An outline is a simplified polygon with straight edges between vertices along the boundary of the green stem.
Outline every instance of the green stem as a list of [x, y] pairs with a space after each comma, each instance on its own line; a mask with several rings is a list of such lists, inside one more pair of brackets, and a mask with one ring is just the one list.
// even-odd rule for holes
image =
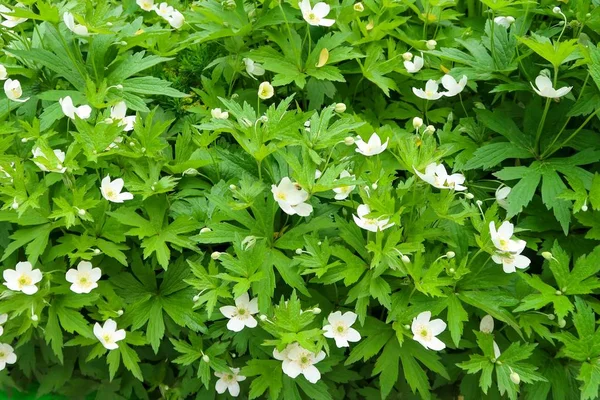
[[539, 148], [541, 136], [542, 131], [545, 124], [547, 113], [549, 109], [551, 99], [547, 98], [543, 113], [537, 130], [535, 142], [535, 150], [537, 154], [539, 154], [540, 148]]
[[469, 117], [468, 113], [464, 105], [461, 93], [459, 93], [459, 96], [460, 102], [466, 117]]
[[491, 27], [491, 53], [493, 61], [494, 67], [495, 69], [496, 67], [496, 56], [495, 51], [494, 32], [495, 24], [494, 20], [495, 18], [495, 14], [492, 10], [492, 18], [490, 23]]
[[542, 157], [543, 158], [549, 157], [559, 150], [572, 140], [587, 124], [590, 120], [600, 112], [600, 109], [597, 109], [596, 111], [589, 115], [579, 128], [578, 128], [564, 141], [555, 149], [553, 150], [549, 149], [548, 152], [543, 154]]

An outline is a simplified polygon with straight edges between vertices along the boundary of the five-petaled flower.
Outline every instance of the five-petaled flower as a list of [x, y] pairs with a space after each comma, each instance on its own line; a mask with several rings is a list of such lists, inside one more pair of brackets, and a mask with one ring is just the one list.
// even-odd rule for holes
[[264, 81], [266, 82], [262, 82], [259, 86], [258, 92], [258, 96], [259, 98], [264, 100], [269, 99], [274, 96], [274, 89], [272, 85], [268, 82]]
[[415, 56], [413, 60], [405, 60], [403, 64], [408, 73], [416, 73], [420, 71], [423, 68], [424, 64], [424, 57], [423, 59], [422, 54], [421, 52], [421, 56]]
[[7, 364], [13, 364], [17, 361], [17, 357], [14, 351], [13, 347], [8, 344], [0, 343], [0, 371], [5, 369]]
[[229, 118], [229, 113], [226, 111], [222, 111], [221, 108], [216, 108], [211, 110], [211, 116], [216, 119], [222, 119], [224, 120]]
[[154, 0], [136, 0], [136, 3], [142, 10], [147, 11], [152, 11], [154, 8], [155, 7]]
[[316, 26], [322, 26], [327, 27], [331, 26], [335, 23], [335, 19], [330, 19], [324, 18], [329, 14], [330, 10], [330, 6], [323, 2], [319, 2], [313, 7], [311, 7], [310, 0], [303, 0], [298, 3], [304, 19], [309, 25]]
[[438, 92], [439, 86], [438, 82], [430, 79], [426, 83], [425, 90], [413, 87], [412, 90], [417, 97], [428, 100], [436, 100], [444, 96], [444, 92]]
[[80, 261], [76, 269], [69, 269], [66, 273], [65, 277], [66, 281], [72, 283], [70, 290], [77, 294], [90, 293], [93, 289], [98, 287], [97, 281], [101, 278], [102, 273], [100, 268], [93, 268], [91, 263], [87, 261]]
[[387, 148], [389, 141], [389, 137], [382, 145], [381, 138], [376, 134], [378, 133], [373, 133], [369, 139], [368, 142], [364, 142], [362, 138], [358, 137], [355, 141], [356, 147], [355, 151], [365, 156], [373, 156], [382, 153]]
[[417, 317], [413, 319], [411, 329], [413, 333], [413, 339], [418, 342], [426, 348], [437, 351], [443, 350], [446, 347], [444, 343], [439, 339], [436, 336], [442, 333], [446, 328], [446, 323], [440, 319], [430, 320], [431, 316], [431, 311], [426, 311], [420, 313]]
[[89, 36], [88, 28], [86, 26], [79, 24], [75, 23], [75, 19], [73, 15], [69, 12], [65, 12], [63, 15], [63, 21], [69, 30], [78, 35], [83, 36]]
[[461, 93], [464, 89], [467, 83], [467, 76], [463, 75], [459, 81], [457, 82], [455, 78], [449, 74], [445, 74], [441, 80], [443, 87], [447, 90], [441, 94], [447, 97], [452, 97], [457, 95]]
[[351, 327], [356, 322], [357, 314], [349, 311], [343, 314], [339, 311], [331, 313], [328, 317], [329, 324], [324, 326], [323, 329], [325, 332], [323, 335], [328, 338], [334, 338], [337, 348], [345, 347], [349, 347], [349, 342], [356, 342], [360, 341], [361, 337], [358, 331]]
[[[66, 155], [62, 150], [58, 149], [54, 149], [53, 152], [54, 157], [50, 156], [50, 158], [46, 155], [40, 147], [34, 147], [32, 150], [32, 154], [34, 158], [34, 163], [43, 171], [48, 172], [52, 172], [63, 173], [68, 169], [62, 165], [65, 161]], [[46, 163], [51, 166], [49, 169], [44, 163], [40, 162], [40, 161], [45, 160]], [[37, 158], [39, 161], [35, 161]]]
[[118, 348], [118, 344], [116, 342], [123, 340], [126, 336], [126, 333], [124, 329], [117, 330], [117, 325], [115, 321], [111, 319], [107, 319], [102, 327], [99, 323], [95, 323], [93, 330], [93, 332], [96, 337], [105, 348], [109, 350], [113, 350]]
[[229, 319], [227, 326], [228, 329], [235, 332], [239, 332], [246, 327], [253, 328], [257, 326], [257, 320], [252, 316], [258, 312], [258, 299], [254, 297], [251, 301], [247, 292], [246, 292], [235, 299], [235, 306], [222, 306], [219, 310], [225, 317]]
[[382, 231], [394, 225], [394, 223], [389, 223], [389, 218], [367, 218], [366, 216], [372, 212], [367, 204], [363, 204], [358, 206], [357, 211], [357, 215], [353, 215], [354, 220], [357, 225], [361, 228], [373, 232]]
[[308, 192], [292, 182], [289, 177], [285, 177], [280, 181], [279, 185], [272, 185], [272, 192], [275, 200], [286, 214], [291, 215], [308, 216], [313, 212], [313, 206], [306, 202], [309, 196]]
[[[335, 188], [332, 190], [336, 193], [334, 197], [335, 199], [336, 200], [343, 200], [347, 198], [354, 189], [355, 189], [356, 185], [348, 185], [346, 186], [342, 186]], [[350, 174], [348, 171], [345, 170], [340, 173], [340, 179], [346, 178], [350, 178], [355, 179], [355, 176]]]
[[66, 96], [65, 98], [60, 98], [59, 103], [64, 114], [66, 116], [72, 119], [75, 119], [75, 115], [81, 119], [85, 120], [89, 118], [91, 114], [92, 108], [88, 105], [83, 105], [75, 107], [72, 100], [70, 96]]
[[234, 397], [238, 396], [240, 392], [240, 386], [238, 382], [246, 380], [246, 376], [239, 375], [240, 369], [238, 368], [229, 368], [231, 372], [215, 372], [215, 376], [219, 378], [216, 383], [215, 388], [218, 394], [222, 394], [226, 391], [229, 391], [229, 394]]
[[124, 184], [123, 179], [119, 178], [111, 181], [109, 174], [101, 180], [101, 192], [103, 197], [107, 200], [116, 203], [122, 203], [125, 201], [133, 199], [133, 194], [126, 192], [121, 192], [123, 188]]
[[256, 76], [259, 76], [264, 75], [265, 71], [261, 64], [257, 63], [251, 59], [249, 58], [243, 58], [243, 61], [245, 65], [246, 71], [250, 77], [256, 80]]
[[443, 164], [430, 163], [425, 169], [424, 173], [419, 172], [414, 166], [413, 168], [415, 172], [422, 180], [439, 189], [453, 189], [457, 191], [463, 191], [468, 189], [464, 186], [465, 178], [462, 174], [456, 173], [449, 176]]
[[42, 280], [42, 272], [38, 269], [33, 269], [32, 264], [26, 261], [17, 263], [14, 270], [10, 269], [4, 270], [3, 277], [5, 281], [4, 285], [9, 289], [15, 291], [20, 291], [28, 295], [32, 295], [38, 291], [36, 284]]
[[572, 90], [572, 86], [566, 87], [566, 86], [559, 89], [554, 89], [552, 82], [547, 76], [543, 75], [539, 75], [535, 80], [535, 87], [532, 82], [530, 83], [534, 91], [539, 95], [543, 97], [550, 98], [559, 98], [564, 96]]
[[23, 99], [21, 98], [23, 93], [21, 85], [19, 81], [15, 79], [15, 80], [11, 79], [7, 79], [4, 84], [4, 90], [6, 95], [8, 99], [17, 102], [25, 102], [30, 99], [28, 97]]
[[282, 360], [282, 369], [285, 374], [292, 378], [295, 378], [301, 374], [311, 383], [316, 383], [321, 377], [321, 373], [314, 365], [321, 361], [325, 358], [325, 352], [321, 351], [316, 354], [302, 347], [297, 343], [293, 343], [289, 345], [281, 352], [276, 349], [273, 350], [273, 357], [278, 360]]
[[119, 126], [123, 126], [123, 131], [129, 131], [133, 130], [137, 119], [136, 115], [127, 116], [127, 107], [126, 102], [122, 101], [111, 107], [110, 112], [110, 118], [105, 119], [105, 122], [110, 123], [117, 122]]
[[503, 27], [507, 29], [515, 22], [515, 18], [511, 16], [499, 16], [494, 18], [494, 23]]
[[512, 239], [514, 232], [514, 225], [508, 221], [504, 221], [496, 231], [495, 222], [491, 221], [489, 225], [490, 235], [493, 243], [496, 248], [496, 252], [492, 256], [492, 260], [497, 264], [501, 264], [505, 273], [512, 273], [516, 272], [516, 268], [522, 269], [527, 268], [530, 264], [530, 259], [520, 254], [525, 250], [526, 243], [524, 240], [516, 239]]

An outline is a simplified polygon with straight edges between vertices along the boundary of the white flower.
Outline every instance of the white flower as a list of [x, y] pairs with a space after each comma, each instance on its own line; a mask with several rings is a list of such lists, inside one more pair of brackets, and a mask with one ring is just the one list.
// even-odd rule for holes
[[154, 0], [136, 0], [137, 5], [143, 10], [146, 11], [151, 11], [153, 10], [155, 6], [154, 4]]
[[126, 102], [122, 101], [111, 107], [110, 114], [110, 118], [105, 121], [111, 123], [117, 121], [119, 126], [123, 126], [123, 131], [129, 131], [133, 130], [135, 125], [136, 119], [136, 115], [126, 116], [127, 108]]
[[440, 319], [430, 321], [431, 315], [430, 311], [420, 313], [415, 319], [414, 317], [411, 328], [413, 335], [413, 339], [422, 344], [425, 348], [437, 351], [443, 350], [446, 346], [441, 340], [436, 337], [446, 329], [446, 323]]
[[494, 221], [490, 221], [489, 226], [491, 239], [497, 250], [501, 252], [508, 252], [516, 254], [520, 254], [525, 247], [526, 243], [524, 240], [512, 240], [511, 238], [514, 232], [514, 225], [508, 221], [504, 221], [496, 231], [496, 229]]
[[504, 186], [502, 185], [497, 188], [497, 189], [495, 193], [495, 197], [497, 202], [499, 206], [505, 209], [509, 208], [508, 207], [508, 201], [506, 200], [512, 189], [508, 186]]
[[[0, 5], [0, 15], [7, 20], [1, 23], [4, 27], [13, 28], [18, 25], [28, 20], [27, 18], [17, 17], [9, 14], [14, 11], [4, 5]], [[17, 7], [25, 7], [21, 3], [17, 3]]]
[[17, 80], [7, 79], [4, 84], [4, 90], [6, 95], [8, 99], [18, 102], [26, 102], [30, 97], [21, 99], [22, 95], [22, 90], [20, 82]]
[[535, 81], [535, 86], [531, 83], [530, 83], [534, 91], [539, 95], [543, 97], [550, 98], [559, 98], [566, 95], [571, 91], [572, 87], [563, 87], [557, 90], [553, 88], [552, 81], [548, 77], [543, 75], [539, 75]]
[[7, 322], [8, 318], [8, 314], [5, 313], [0, 315], [0, 336], [3, 334], [4, 330], [3, 325]]
[[394, 223], [389, 223], [389, 218], [366, 218], [364, 217], [372, 212], [367, 204], [363, 204], [358, 206], [357, 211], [357, 215], [353, 215], [354, 220], [357, 225], [361, 228], [373, 232], [382, 231], [394, 225]]
[[430, 100], [436, 100], [442, 97], [445, 94], [438, 92], [439, 84], [436, 80], [428, 80], [426, 84], [425, 89], [412, 88], [413, 93], [418, 97], [423, 99]]
[[328, 338], [334, 338], [337, 348], [345, 347], [349, 347], [349, 342], [358, 342], [361, 338], [360, 333], [351, 327], [356, 320], [358, 315], [350, 311], [343, 314], [339, 311], [331, 313], [328, 317], [329, 324], [324, 326], [325, 333], [323, 335]]
[[421, 56], [415, 56], [413, 61], [407, 60], [404, 61], [404, 66], [408, 73], [416, 73], [420, 71], [423, 67], [424, 65], [424, 60], [421, 52]]
[[273, 355], [274, 358], [282, 361], [282, 369], [285, 374], [292, 378], [295, 378], [301, 374], [311, 383], [316, 383], [321, 377], [320, 371], [313, 365], [316, 364], [325, 358], [325, 352], [321, 351], [317, 354], [316, 354], [305, 349], [297, 343], [292, 344], [287, 346], [285, 350], [281, 352], [274, 348]]
[[82, 105], [78, 107], [74, 107], [73, 102], [70, 96], [66, 96], [65, 98], [60, 98], [59, 103], [65, 116], [74, 119], [76, 114], [80, 119], [84, 120], [89, 118], [91, 114], [92, 108], [88, 105]]
[[87, 261], [80, 261], [76, 269], [70, 269], [66, 272], [65, 279], [72, 284], [69, 289], [77, 294], [86, 293], [90, 293], [93, 289], [98, 287], [97, 281], [100, 279], [102, 273], [100, 268], [92, 268], [92, 264]]
[[258, 313], [258, 299], [254, 298], [250, 301], [248, 293], [245, 293], [235, 299], [235, 306], [222, 306], [219, 310], [225, 317], [229, 319], [227, 326], [228, 329], [234, 332], [239, 332], [245, 328], [243, 327], [253, 328], [257, 326], [257, 320], [251, 315]]
[[124, 181], [120, 178], [116, 179], [111, 182], [110, 176], [108, 174], [101, 182], [101, 192], [103, 197], [107, 200], [116, 203], [123, 203], [124, 201], [133, 199], [133, 195], [129, 192], [125, 192], [121, 193], [124, 185]]
[[173, 28], [178, 29], [182, 27], [185, 21], [185, 17], [184, 16], [180, 11], [176, 10], [174, 10], [171, 14], [171, 15], [165, 18], [167, 21]]
[[309, 215], [312, 213], [313, 209], [312, 205], [305, 203], [309, 195], [305, 190], [295, 185], [288, 177], [284, 177], [281, 181], [278, 186], [272, 184], [272, 191], [274, 198], [278, 203], [280, 207], [286, 214], [291, 215], [297, 214], [304, 217]]
[[488, 333], [492, 333], [494, 328], [494, 320], [492, 316], [490, 315], [486, 315], [481, 319], [480, 323], [480, 327], [479, 328], [481, 332]]
[[[67, 168], [62, 165], [65, 159], [66, 155], [63, 151], [59, 149], [54, 149], [53, 153], [57, 161], [56, 168], [52, 169], [49, 169], [43, 164], [34, 160], [34, 162], [42, 171], [51, 172], [64, 173]], [[39, 147], [34, 147], [32, 150], [32, 154], [34, 158], [43, 158], [47, 160], [51, 164], [53, 164], [52, 160], [49, 159]]]
[[[356, 185], [351, 185], [349, 186], [342, 186], [337, 188], [333, 188], [333, 191], [337, 194], [333, 197], [337, 200], [343, 200], [347, 198], [351, 192], [355, 189]], [[355, 179], [355, 176], [350, 174], [348, 171], [345, 170], [340, 173], [340, 178], [350, 178]]]
[[314, 26], [323, 26], [328, 27], [334, 24], [336, 20], [324, 18], [329, 14], [330, 10], [330, 6], [323, 2], [318, 2], [312, 9], [310, 4], [310, 0], [302, 0], [298, 4], [302, 13], [303, 17], [308, 24]]
[[166, 19], [172, 15], [174, 11], [174, 9], [171, 5], [170, 7], [166, 2], [162, 2], [158, 7], [154, 7], [154, 11], [155, 11], [157, 15], [165, 19]]
[[512, 273], [516, 272], [516, 268], [522, 269], [527, 268], [530, 264], [530, 259], [520, 254], [507, 253], [499, 253], [492, 255], [492, 260], [497, 264], [502, 264], [504, 273]]
[[0, 65], [0, 80], [6, 80], [8, 76], [8, 74], [5, 66], [1, 64]]
[[109, 350], [113, 350], [118, 348], [118, 344], [116, 342], [123, 340], [126, 336], [126, 333], [124, 329], [117, 330], [117, 325], [115, 321], [111, 319], [107, 319], [103, 326], [98, 323], [95, 324], [93, 330], [94, 334], [100, 342], [105, 348]]
[[234, 397], [238, 396], [240, 392], [240, 387], [238, 382], [246, 380], [246, 376], [238, 375], [241, 369], [237, 368], [230, 368], [231, 373], [225, 373], [215, 372], [215, 376], [220, 378], [216, 383], [215, 388], [217, 393], [221, 394], [228, 390], [230, 395]]
[[259, 98], [264, 100], [273, 97], [274, 93], [274, 89], [272, 85], [268, 82], [262, 82], [259, 86], [258, 92], [258, 96]]
[[245, 65], [247, 74], [254, 79], [256, 79], [256, 76], [260, 76], [264, 74], [265, 73], [265, 69], [263, 68], [261, 64], [255, 62], [249, 58], [243, 58], [243, 61]]
[[88, 30], [86, 26], [80, 24], [76, 24], [75, 21], [73, 14], [69, 12], [65, 12], [63, 15], [63, 21], [69, 30], [78, 35], [83, 36], [89, 36], [89, 34]]
[[366, 143], [359, 136], [356, 140], [355, 143], [357, 147], [355, 151], [365, 156], [373, 156], [382, 153], [387, 148], [389, 141], [389, 137], [383, 145], [379, 136], [374, 132]]
[[502, 26], [507, 29], [515, 22], [515, 18], [511, 16], [500, 16], [495, 18], [494, 17], [494, 22], [498, 25]]
[[447, 97], [451, 97], [455, 96], [463, 91], [467, 83], [467, 76], [463, 75], [457, 83], [456, 79], [449, 74], [445, 74], [441, 80], [443, 87], [447, 90], [441, 94]]
[[16, 353], [15, 355], [13, 347], [8, 344], [0, 343], [0, 371], [4, 370], [5, 369], [7, 364], [14, 364], [17, 360]]
[[226, 111], [222, 111], [221, 108], [216, 108], [211, 110], [211, 116], [216, 119], [228, 119], [229, 117], [229, 113]]
[[430, 50], [434, 50], [436, 48], [437, 44], [437, 42], [435, 40], [431, 39], [426, 41], [426, 47]]
[[15, 291], [20, 291], [28, 295], [32, 295], [38, 291], [36, 284], [42, 280], [42, 272], [38, 269], [33, 269], [31, 262], [18, 262], [14, 270], [10, 269], [4, 270], [3, 277], [5, 281], [4, 285], [8, 287], [8, 289]]
[[449, 176], [443, 164], [430, 163], [426, 168], [424, 173], [420, 172], [413, 167], [414, 171], [421, 179], [439, 189], [453, 189], [457, 191], [463, 191], [468, 189], [462, 184], [465, 182], [465, 178], [462, 174], [456, 173]]

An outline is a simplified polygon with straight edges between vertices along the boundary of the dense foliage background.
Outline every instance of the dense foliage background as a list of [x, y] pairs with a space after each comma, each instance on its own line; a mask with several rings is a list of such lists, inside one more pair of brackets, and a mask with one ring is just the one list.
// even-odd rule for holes
[[600, 33], [600, 1], [424, 0], [305, 1], [235, 0], [170, 1], [161, 4], [148, 0], [25, 0], [1, 5], [0, 108], [0, 253], [3, 276], [0, 297], [0, 388], [12, 393], [37, 388], [37, 394], [56, 393], [70, 398], [125, 399], [245, 398], [298, 399], [597, 399], [600, 385], [600, 332], [597, 328], [600, 258], [600, 132]]

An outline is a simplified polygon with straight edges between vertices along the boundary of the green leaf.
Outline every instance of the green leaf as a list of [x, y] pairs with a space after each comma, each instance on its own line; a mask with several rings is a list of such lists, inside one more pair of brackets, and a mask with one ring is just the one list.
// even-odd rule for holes
[[459, 343], [463, 332], [464, 322], [468, 322], [468, 314], [462, 305], [458, 297], [454, 294], [450, 294], [447, 299], [448, 315], [448, 325], [451, 335], [453, 341], [456, 347], [459, 347]]
[[118, 351], [120, 352], [123, 362], [124, 366], [139, 380], [143, 382], [143, 377], [142, 372], [138, 364], [140, 360], [136, 352], [130, 347], [124, 343], [120, 343]]

